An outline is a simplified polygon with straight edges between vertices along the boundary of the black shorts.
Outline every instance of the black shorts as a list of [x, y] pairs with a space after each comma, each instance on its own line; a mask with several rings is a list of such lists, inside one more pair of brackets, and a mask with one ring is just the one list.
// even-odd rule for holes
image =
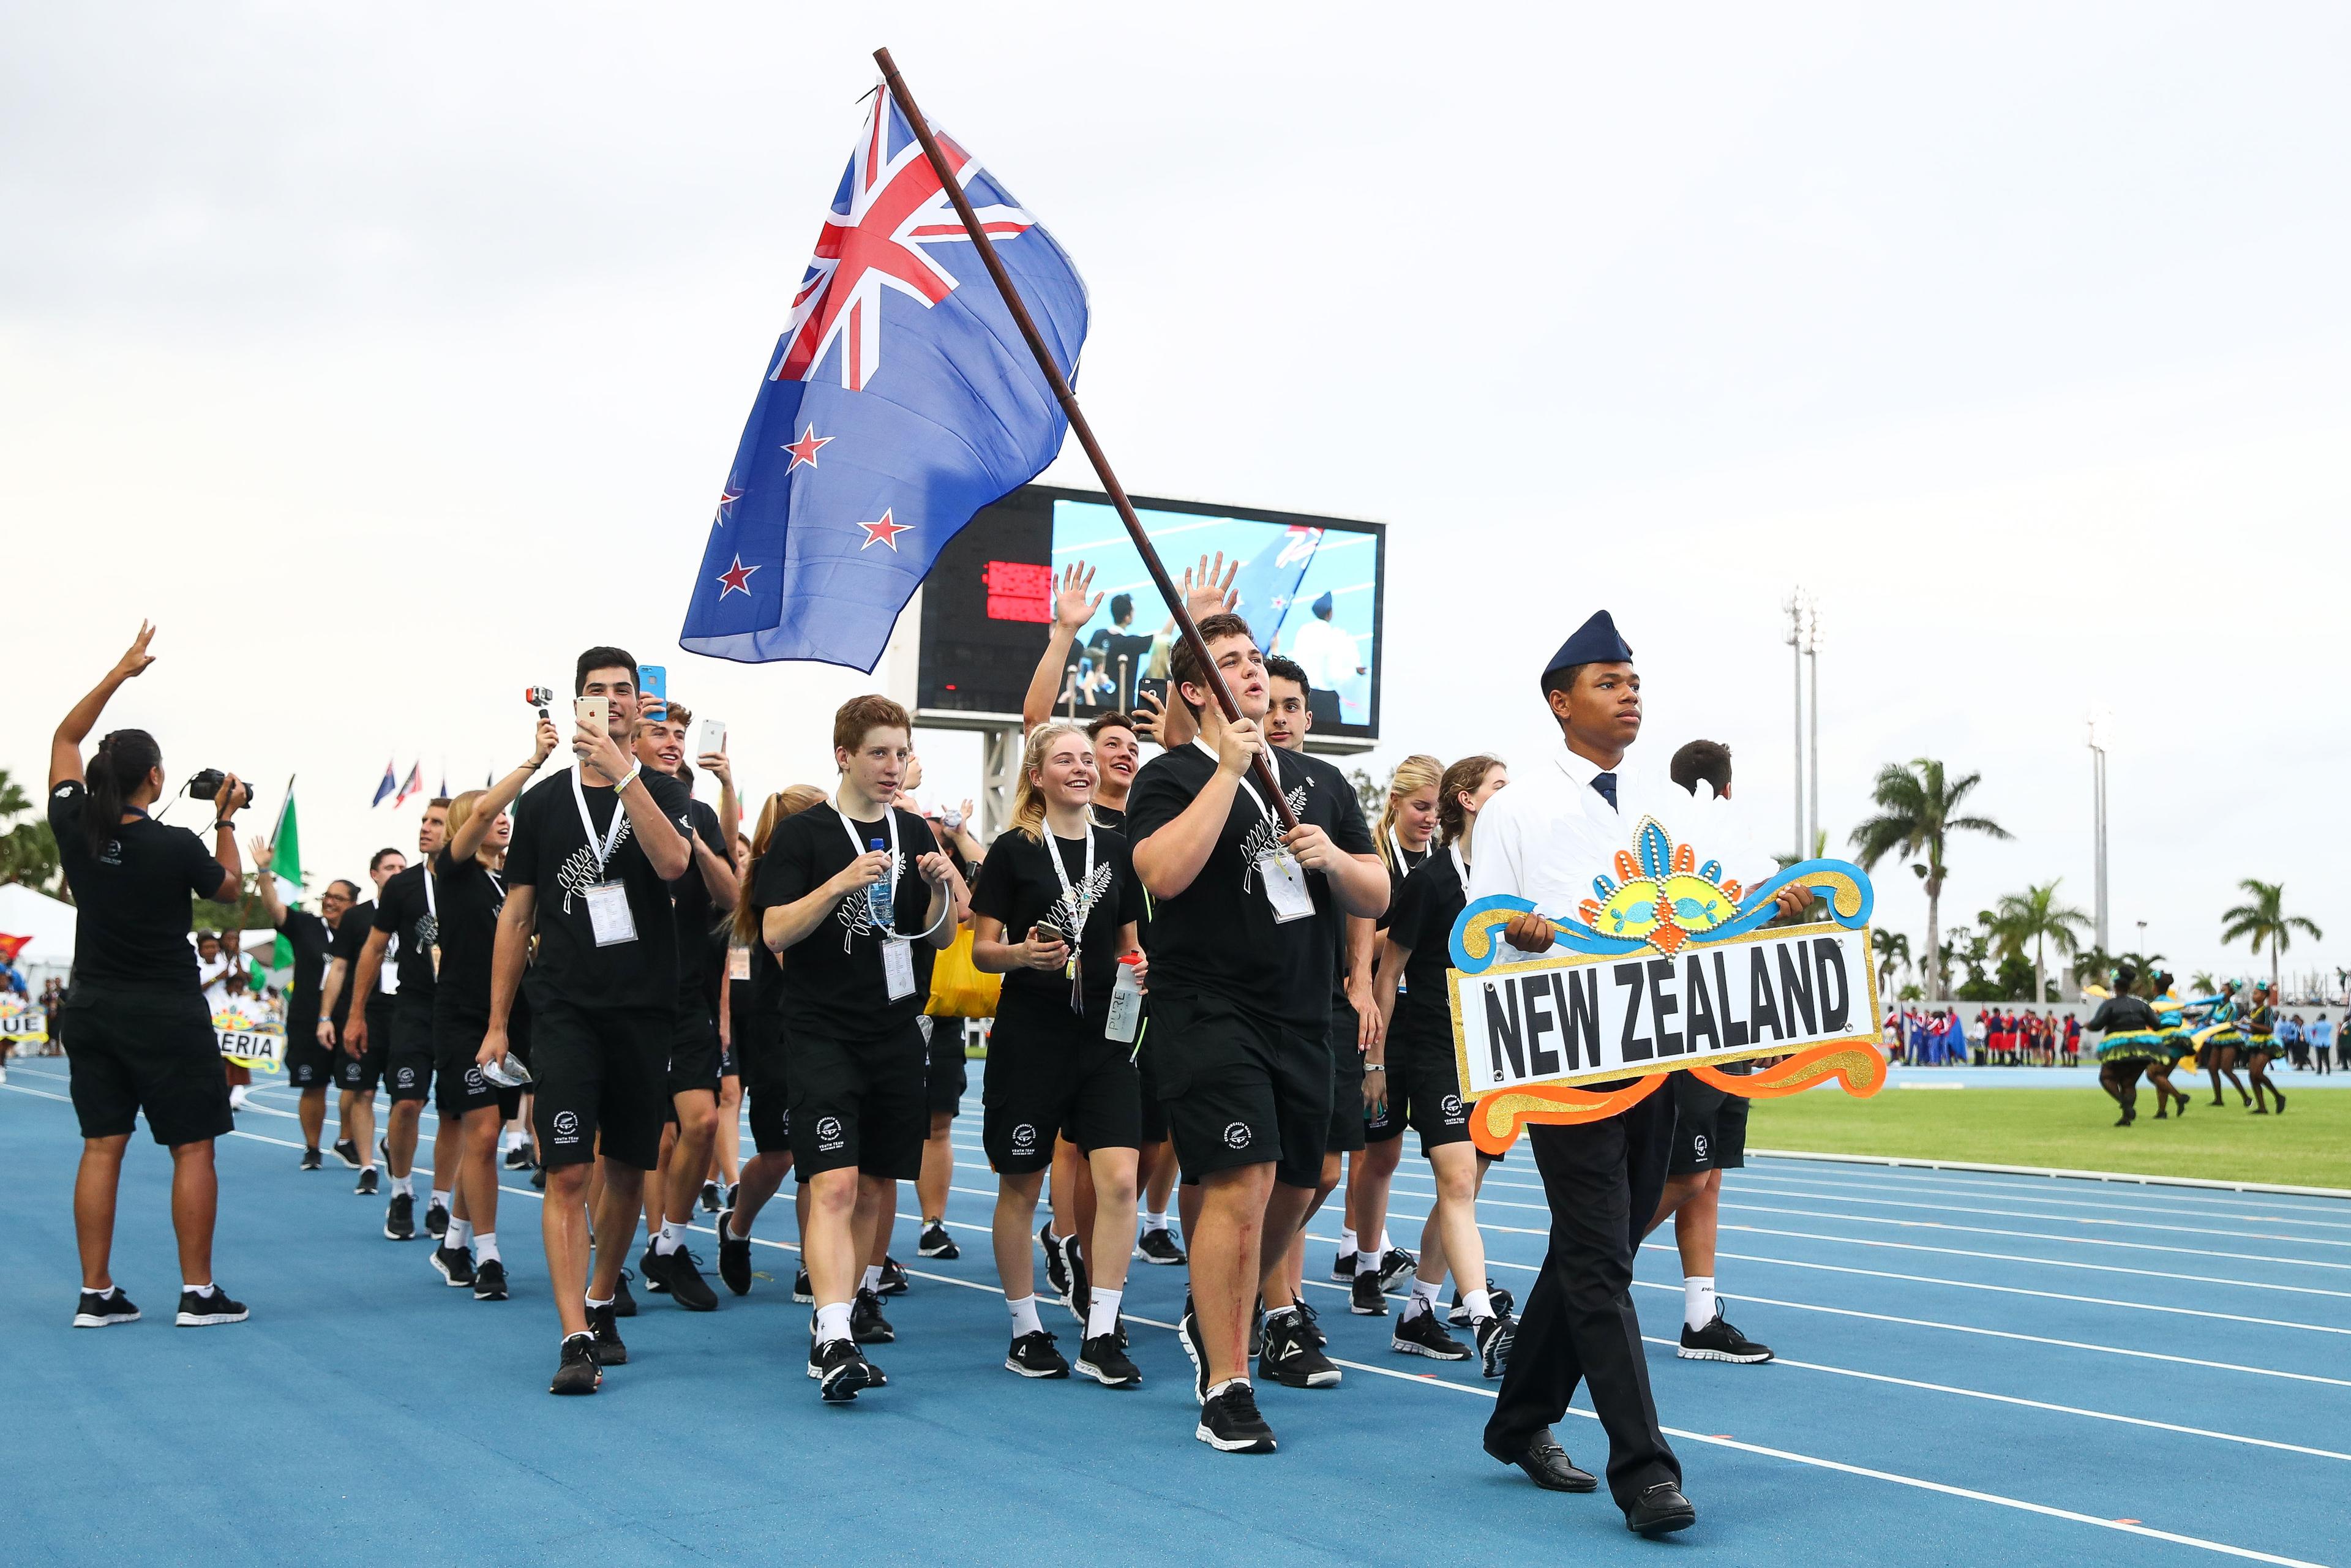
[[853, 1168], [866, 1175], [904, 1180], [918, 1178], [929, 1123], [925, 1105], [925, 1047], [918, 1027], [911, 1020], [883, 1039], [849, 1041], [794, 1030], [787, 1040], [790, 1088], [789, 1130], [796, 1175], [800, 1183], [829, 1169]]
[[598, 1154], [643, 1171], [657, 1166], [664, 1117], [669, 1106], [664, 1074], [675, 1009], [671, 1006], [579, 1006], [543, 996], [533, 1011], [533, 1119], [544, 1163], [550, 1166], [586, 1163]]
[[1139, 1082], [1140, 1106], [1140, 1137], [1143, 1147], [1154, 1145], [1168, 1141], [1170, 1131], [1166, 1110], [1158, 1094], [1153, 1051], [1149, 1042], [1147, 1010], [1140, 1034], [1142, 1048], [1134, 1054]]
[[1382, 1118], [1370, 1135], [1376, 1139], [1400, 1137], [1407, 1126], [1418, 1134], [1424, 1156], [1434, 1147], [1469, 1140], [1470, 1105], [1463, 1101], [1452, 1042], [1406, 1032], [1389, 1040], [1386, 1051], [1388, 1099]]
[[934, 1118], [942, 1113], [952, 1117], [959, 1113], [961, 1100], [967, 1086], [967, 1066], [964, 1049], [965, 1032], [962, 1019], [922, 1017], [918, 1026], [926, 1031], [925, 1093], [927, 1109]]
[[506, 1088], [488, 1082], [476, 1061], [487, 1024], [487, 1016], [444, 1007], [436, 1009], [434, 1023], [435, 1061], [434, 1105], [440, 1115], [460, 1117], [471, 1112], [496, 1106], [502, 1121], [511, 1119], [517, 1113], [524, 1091], [520, 1087]]
[[1053, 1001], [1008, 996], [999, 1008], [983, 1079], [983, 1145], [992, 1168], [1000, 1174], [1022, 1175], [1046, 1170], [1052, 1162], [1057, 1137], [1064, 1137], [1081, 1150], [1141, 1147], [1141, 1086], [1128, 1045], [1102, 1037], [1102, 1018], [1083, 1019]]
[[1298, 1188], [1318, 1186], [1330, 1120], [1332, 1071], [1325, 1030], [1306, 1037], [1207, 995], [1161, 993], [1155, 1000], [1154, 1044], [1157, 1085], [1167, 1113], [1181, 1168], [1187, 1179], [1225, 1169], [1272, 1162], [1277, 1181]]
[[740, 1077], [740, 1066], [738, 1054], [733, 1041], [729, 1040], [721, 1042], [719, 1061], [719, 1075], [721, 1079]]
[[128, 1135], [142, 1112], [156, 1144], [172, 1147], [226, 1135], [234, 1127], [217, 1033], [202, 994], [194, 989], [110, 988], [76, 988], [57, 1014], [57, 1035], [68, 1058], [70, 1095], [84, 1139]]
[[1671, 1074], [1670, 1084], [1677, 1115], [1668, 1175], [1682, 1176], [1743, 1167], [1744, 1145], [1750, 1104], [1747, 1097], [1728, 1092], [1683, 1071]]
[[287, 1084], [305, 1094], [323, 1093], [328, 1085], [335, 1080], [338, 1053], [318, 1044], [316, 1018], [306, 1021], [289, 1020], [287, 1029], [285, 1066]]
[[745, 1093], [748, 1123], [757, 1154], [788, 1154], [791, 1153], [789, 1112], [787, 1088], [780, 1078], [747, 1087]]
[[[701, 1089], [716, 1094], [720, 1074], [720, 1048], [716, 1022], [699, 993], [681, 998], [669, 1041], [666, 1079], [668, 1092], [672, 1095]], [[668, 1117], [674, 1120], [674, 1104]]]
[[365, 1051], [357, 1058], [338, 1047], [335, 1082], [346, 1092], [372, 1096], [382, 1076], [393, 1029], [394, 1005], [392, 996], [377, 993], [365, 1001], [363, 1016], [369, 1036]]
[[[397, 996], [393, 998], [392, 1036], [384, 1060], [384, 1080], [394, 1104], [405, 1101], [423, 1102], [429, 1098], [436, 1058], [434, 1044], [433, 1009], [431, 1001], [411, 1001]], [[369, 1019], [372, 1037], [374, 1019]]]
[[1360, 1023], [1354, 1008], [1334, 996], [1327, 1040], [1332, 1063], [1332, 1098], [1324, 1150], [1331, 1155], [1362, 1151], [1366, 1145], [1367, 1129], [1363, 1095], [1365, 1059], [1360, 1046]]

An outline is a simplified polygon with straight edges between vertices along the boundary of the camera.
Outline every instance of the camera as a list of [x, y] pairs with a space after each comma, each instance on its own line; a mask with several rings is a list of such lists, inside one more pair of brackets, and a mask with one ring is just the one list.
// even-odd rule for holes
[[[226, 777], [223, 769], [208, 768], [197, 773], [189, 779], [185, 789], [186, 796], [209, 801], [215, 800]], [[241, 782], [239, 786], [240, 794], [234, 803], [238, 810], [251, 807], [253, 797], [251, 784]]]

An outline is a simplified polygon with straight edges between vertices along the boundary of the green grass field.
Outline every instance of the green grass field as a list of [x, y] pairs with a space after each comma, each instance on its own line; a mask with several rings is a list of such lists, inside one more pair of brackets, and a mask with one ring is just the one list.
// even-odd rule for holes
[[1886, 1155], [2279, 1183], [2351, 1189], [2351, 1091], [2290, 1092], [2290, 1109], [2285, 1115], [2253, 1116], [2235, 1102], [2216, 1110], [2204, 1090], [2183, 1119], [2154, 1122], [2152, 1095], [2142, 1088], [2137, 1124], [2116, 1129], [2114, 1102], [2095, 1090], [1983, 1089], [1907, 1090], [1889, 1088], [1865, 1101], [1831, 1090], [1754, 1102], [1748, 1140], [1750, 1147]]

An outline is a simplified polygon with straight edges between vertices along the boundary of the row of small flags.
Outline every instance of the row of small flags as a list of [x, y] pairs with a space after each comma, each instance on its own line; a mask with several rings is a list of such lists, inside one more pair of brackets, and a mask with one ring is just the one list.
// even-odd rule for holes
[[[423, 791], [421, 761], [413, 765], [403, 781], [397, 773], [392, 759], [388, 758], [386, 770], [375, 790], [370, 807], [380, 806], [389, 800], [395, 808], [402, 806], [410, 799]], [[446, 799], [450, 792], [444, 777], [438, 794]]]

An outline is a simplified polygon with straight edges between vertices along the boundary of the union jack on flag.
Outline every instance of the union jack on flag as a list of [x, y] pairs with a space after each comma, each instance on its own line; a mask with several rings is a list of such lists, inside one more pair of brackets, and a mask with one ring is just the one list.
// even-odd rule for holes
[[[684, 649], [748, 662], [807, 658], [872, 671], [898, 616], [945, 544], [978, 510], [1040, 473], [1060, 449], [1067, 421], [904, 113], [886, 88], [879, 89], [798, 287], [712, 517], [680, 641]], [[934, 125], [945, 161], [996, 247], [1063, 375], [1073, 380], [1088, 319], [1085, 287], [1059, 245], [966, 150]]]

